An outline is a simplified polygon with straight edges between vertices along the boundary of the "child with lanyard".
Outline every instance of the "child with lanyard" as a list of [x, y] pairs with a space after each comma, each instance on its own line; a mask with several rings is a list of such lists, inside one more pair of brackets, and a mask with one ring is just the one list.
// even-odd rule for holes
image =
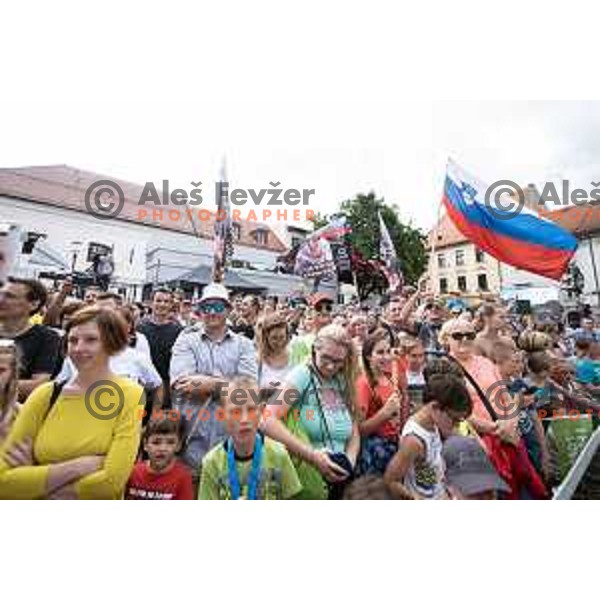
[[246, 376], [235, 378], [221, 392], [222, 409], [227, 433], [226, 439], [213, 448], [203, 459], [199, 495], [199, 499], [204, 500], [224, 499], [229, 500], [289, 499], [298, 494], [302, 487], [290, 458], [284, 446], [259, 432], [258, 427], [264, 411], [257, 381]]

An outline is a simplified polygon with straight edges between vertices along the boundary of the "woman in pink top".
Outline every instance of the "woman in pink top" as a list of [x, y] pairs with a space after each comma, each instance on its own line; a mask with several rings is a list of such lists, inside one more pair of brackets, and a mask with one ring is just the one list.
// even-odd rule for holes
[[494, 422], [479, 395], [472, 385], [467, 382], [473, 405], [473, 412], [469, 421], [479, 434], [498, 434], [502, 440], [517, 445], [520, 439], [517, 432], [518, 412], [510, 396], [502, 383], [502, 378], [495, 364], [488, 359], [475, 353], [475, 330], [472, 324], [461, 319], [457, 319], [447, 327], [447, 337], [450, 353], [472, 377], [489, 400], [495, 412], [499, 417], [498, 421]]
[[470, 375], [487, 398], [499, 420], [494, 422], [479, 395], [472, 385], [467, 385], [472, 399], [473, 411], [469, 421], [478, 433], [483, 436], [482, 440], [494, 466], [510, 487], [507, 499], [525, 498], [545, 499], [547, 493], [544, 484], [535, 471], [528, 457], [526, 448], [519, 435], [517, 426], [521, 406], [513, 401], [504, 386], [502, 378], [495, 364], [485, 357], [476, 355], [474, 349], [475, 331], [472, 324], [458, 319], [448, 327], [448, 341], [450, 353]]

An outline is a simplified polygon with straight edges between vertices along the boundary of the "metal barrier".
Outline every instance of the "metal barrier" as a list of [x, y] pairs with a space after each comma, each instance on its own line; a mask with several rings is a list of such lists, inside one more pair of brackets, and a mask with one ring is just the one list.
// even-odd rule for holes
[[555, 500], [568, 500], [572, 498], [583, 478], [600, 446], [600, 426], [592, 434], [567, 475], [555, 492], [552, 499]]

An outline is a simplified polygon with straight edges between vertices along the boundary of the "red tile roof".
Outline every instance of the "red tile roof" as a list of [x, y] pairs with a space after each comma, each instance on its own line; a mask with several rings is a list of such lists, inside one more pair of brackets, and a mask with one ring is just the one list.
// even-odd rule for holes
[[600, 204], [588, 204], [581, 206], [569, 206], [558, 210], [543, 212], [543, 216], [553, 221], [578, 237], [584, 237], [600, 230]]
[[456, 227], [448, 215], [446, 213], [438, 222], [435, 228], [430, 231], [428, 236], [427, 247], [439, 249], [460, 244], [469, 243], [467, 239]]
[[[66, 165], [52, 165], [18, 168], [0, 169], [0, 195], [83, 212], [89, 212], [86, 208], [84, 199], [86, 190], [94, 183], [103, 180], [109, 180], [117, 184], [123, 190], [124, 205], [117, 219], [154, 227], [158, 227], [192, 235], [196, 235], [184, 208], [175, 206], [163, 206], [163, 220], [152, 220], [152, 209], [159, 209], [150, 203], [145, 206], [137, 204], [144, 188], [140, 185], [91, 172], [77, 169]], [[241, 236], [234, 244], [269, 250], [278, 253], [286, 252], [287, 248], [268, 224], [244, 219], [239, 221], [241, 228]], [[210, 211], [202, 213], [202, 219], [198, 217], [198, 211], [204, 207], [201, 205], [191, 208], [197, 233], [201, 237], [213, 239], [215, 212]], [[266, 228], [269, 232], [266, 245], [255, 244], [254, 231]], [[161, 194], [161, 185], [156, 184], [157, 191]]]

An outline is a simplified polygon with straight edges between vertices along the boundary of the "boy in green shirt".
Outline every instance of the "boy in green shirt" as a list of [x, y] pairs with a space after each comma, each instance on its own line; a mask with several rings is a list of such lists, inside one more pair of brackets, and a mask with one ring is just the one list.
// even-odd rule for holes
[[240, 377], [233, 380], [221, 393], [226, 428], [228, 437], [207, 453], [203, 460], [199, 493], [198, 497], [202, 500], [211, 500], [248, 499], [252, 500], [273, 499], [288, 499], [298, 494], [302, 487], [290, 458], [284, 446], [257, 431], [264, 407], [260, 401], [257, 381], [247, 377]]

